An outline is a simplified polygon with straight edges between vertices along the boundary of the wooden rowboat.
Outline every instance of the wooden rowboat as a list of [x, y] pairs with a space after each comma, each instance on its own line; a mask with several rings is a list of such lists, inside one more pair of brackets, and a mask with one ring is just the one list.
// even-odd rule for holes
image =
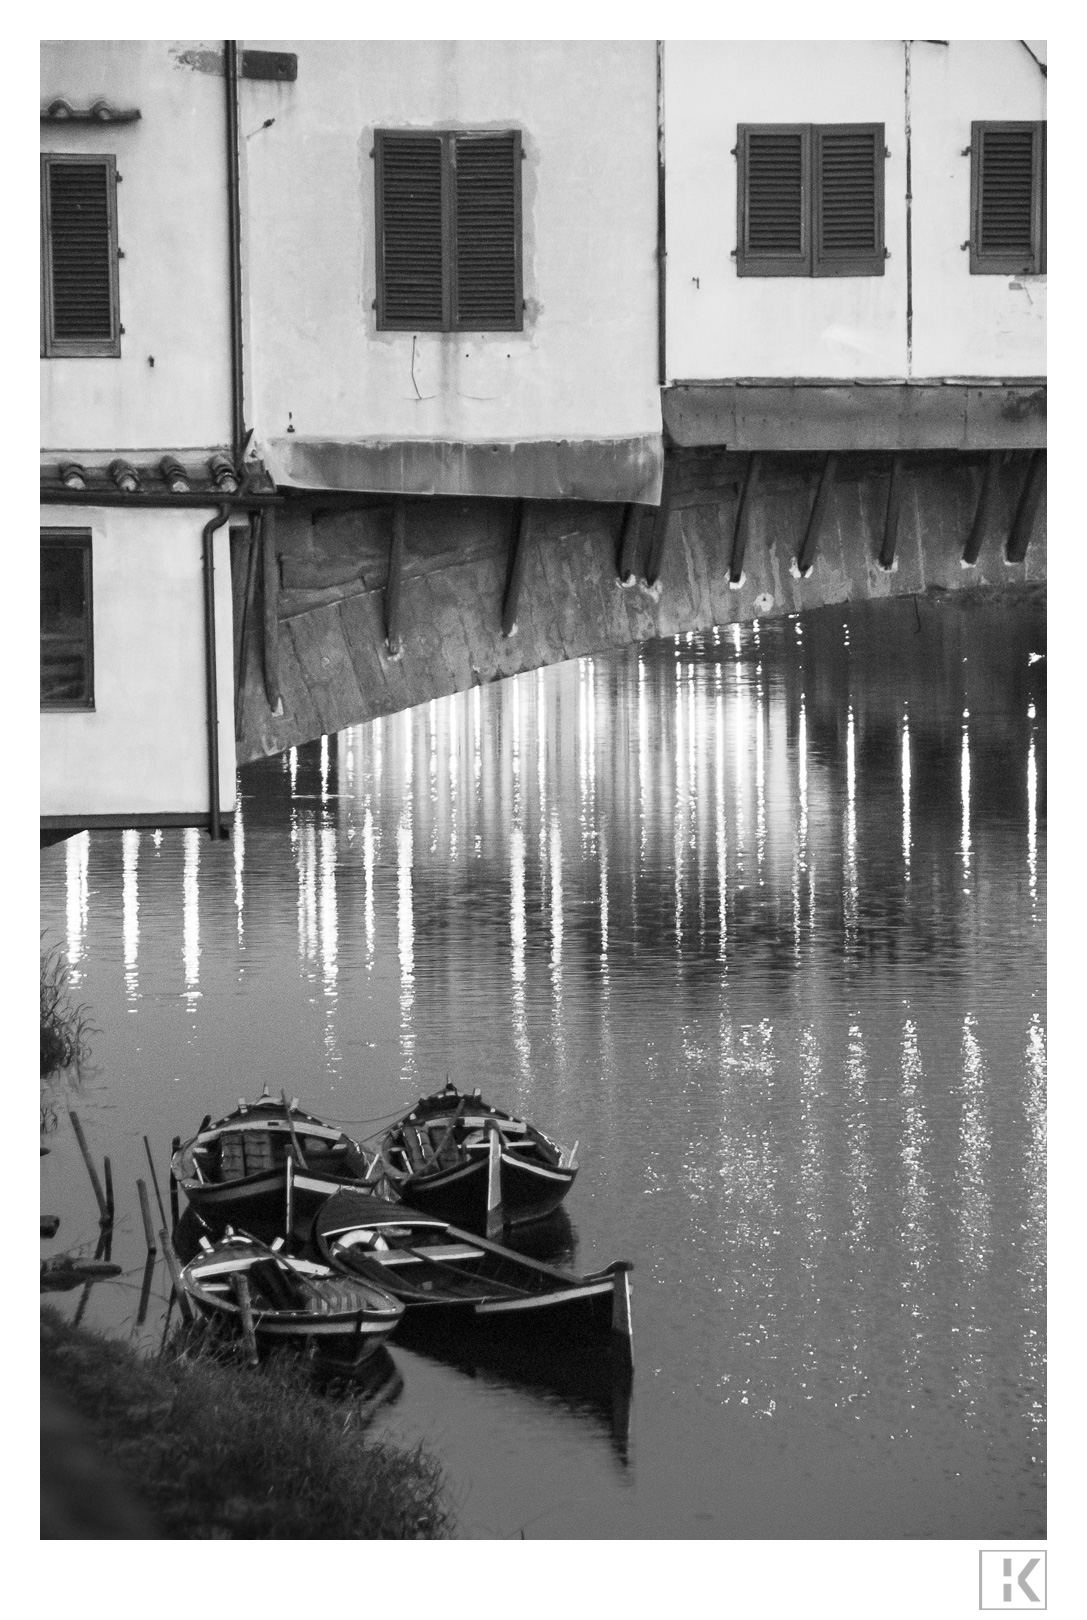
[[[341, 1188], [365, 1185], [372, 1166], [362, 1149], [340, 1129], [299, 1108], [296, 1100], [276, 1099], [265, 1093], [255, 1102], [240, 1101], [237, 1109], [215, 1122], [205, 1119], [197, 1135], [177, 1149], [171, 1162], [171, 1174], [209, 1230], [220, 1233], [228, 1223], [259, 1232], [285, 1233], [294, 1215], [314, 1212], [327, 1197]], [[288, 1209], [288, 1179], [293, 1183], [293, 1206]]]
[[386, 1189], [412, 1207], [498, 1238], [504, 1228], [545, 1217], [557, 1208], [573, 1184], [577, 1171], [576, 1149], [563, 1149], [532, 1124], [482, 1101], [478, 1090], [467, 1096], [449, 1083], [441, 1092], [423, 1098], [386, 1134], [379, 1152]]
[[387, 1291], [369, 1280], [335, 1271], [326, 1265], [287, 1255], [245, 1234], [231, 1231], [214, 1244], [202, 1239], [200, 1253], [181, 1270], [181, 1281], [188, 1296], [206, 1317], [217, 1320], [237, 1332], [245, 1331], [247, 1314], [257, 1342], [293, 1341], [311, 1344], [331, 1358], [354, 1366], [368, 1357], [391, 1335], [403, 1314], [404, 1306]]
[[437, 1218], [369, 1194], [347, 1191], [333, 1195], [317, 1214], [313, 1230], [316, 1250], [330, 1266], [388, 1291], [406, 1307], [400, 1337], [417, 1337], [435, 1328], [448, 1343], [453, 1333], [466, 1331], [503, 1338], [522, 1337], [539, 1344], [549, 1340], [612, 1345], [628, 1366], [632, 1364], [629, 1263], [620, 1262], [583, 1277], [521, 1254]]

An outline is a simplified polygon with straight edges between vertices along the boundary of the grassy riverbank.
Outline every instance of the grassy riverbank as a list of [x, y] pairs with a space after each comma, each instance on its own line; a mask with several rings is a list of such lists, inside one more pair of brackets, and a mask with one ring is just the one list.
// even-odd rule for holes
[[51, 1307], [41, 1308], [41, 1367], [43, 1379], [67, 1398], [89, 1426], [102, 1455], [152, 1515], [163, 1537], [231, 1539], [438, 1538], [453, 1529], [439, 1464], [422, 1450], [404, 1451], [365, 1436], [359, 1399], [315, 1390], [300, 1359], [282, 1355], [257, 1371], [213, 1357], [206, 1349], [170, 1351], [148, 1361], [125, 1344], [68, 1325]]

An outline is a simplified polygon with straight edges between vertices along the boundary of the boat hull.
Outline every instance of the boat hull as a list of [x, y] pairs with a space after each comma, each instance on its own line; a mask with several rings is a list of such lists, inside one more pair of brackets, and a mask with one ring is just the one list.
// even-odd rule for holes
[[[484, 1155], [469, 1162], [428, 1174], [403, 1177], [391, 1176], [386, 1165], [386, 1175], [405, 1204], [463, 1227], [485, 1231], [487, 1222], [488, 1162]], [[559, 1207], [576, 1178], [576, 1168], [554, 1168], [520, 1163], [512, 1153], [501, 1153], [501, 1195], [503, 1223], [507, 1228], [545, 1218]]]

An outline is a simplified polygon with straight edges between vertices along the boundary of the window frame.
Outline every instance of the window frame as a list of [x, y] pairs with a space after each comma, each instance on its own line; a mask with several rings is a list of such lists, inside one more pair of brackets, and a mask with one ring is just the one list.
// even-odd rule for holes
[[[388, 126], [374, 129], [376, 249], [376, 288], [375, 307], [377, 331], [428, 332], [447, 334], [523, 331], [523, 284], [522, 131], [518, 128], [473, 128], [405, 129]], [[484, 325], [456, 320], [458, 284], [458, 242], [456, 208], [456, 145], [459, 140], [488, 136], [505, 137], [512, 141], [513, 186], [514, 318], [510, 323]], [[388, 315], [385, 261], [385, 141], [389, 135], [398, 139], [438, 140], [440, 144], [440, 199], [442, 258], [442, 313], [440, 321], [396, 319]]]
[[[976, 120], [971, 122], [970, 161], [970, 198], [969, 271], [971, 275], [995, 275], [1046, 274], [1047, 256], [1047, 120]], [[1026, 264], [1021, 254], [982, 251], [981, 217], [983, 186], [983, 136], [991, 132], [1019, 131], [1029, 129], [1033, 135], [1031, 207], [1031, 250]]]
[[[84, 527], [76, 528], [41, 527], [40, 532], [40, 554], [47, 546], [54, 549], [80, 551], [83, 557], [84, 605], [84, 646], [85, 666], [84, 695], [79, 698], [48, 699], [40, 692], [40, 712], [86, 712], [95, 710], [93, 563], [93, 541], [92, 530]], [[41, 650], [41, 630], [39, 640]]]
[[[884, 276], [886, 255], [885, 195], [885, 124], [852, 122], [848, 123], [742, 123], [737, 125], [737, 242], [735, 256], [738, 277], [781, 277], [830, 278]], [[824, 135], [851, 132], [873, 134], [874, 189], [876, 242], [872, 250], [832, 256], [819, 252], [823, 208], [822, 167], [822, 145]], [[756, 253], [748, 249], [750, 138], [752, 134], [797, 134], [801, 141], [801, 252], [793, 255]]]
[[[41, 196], [40, 207], [41, 229], [41, 323], [40, 346], [41, 358], [119, 358], [121, 354], [121, 330], [119, 310], [119, 246], [118, 241], [116, 156], [111, 154], [65, 153], [47, 152], [40, 155]], [[55, 329], [50, 169], [61, 164], [101, 167], [106, 171], [107, 210], [111, 332], [109, 338], [57, 338]]]

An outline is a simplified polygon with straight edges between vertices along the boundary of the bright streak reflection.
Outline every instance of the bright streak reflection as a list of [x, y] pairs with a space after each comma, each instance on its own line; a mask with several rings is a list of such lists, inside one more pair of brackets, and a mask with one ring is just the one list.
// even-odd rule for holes
[[191, 1002], [201, 995], [199, 989], [200, 935], [199, 898], [200, 829], [188, 826], [184, 831], [183, 905], [183, 958], [186, 1000]]
[[138, 954], [139, 932], [138, 864], [140, 835], [138, 829], [124, 829], [122, 836], [123, 865], [122, 888], [122, 919], [124, 974], [126, 997], [133, 1000], [138, 996]]
[[66, 876], [66, 909], [67, 957], [72, 984], [82, 983], [82, 971], [79, 966], [83, 956], [88, 922], [89, 892], [88, 886], [89, 832], [83, 831], [66, 840], [65, 854]]

